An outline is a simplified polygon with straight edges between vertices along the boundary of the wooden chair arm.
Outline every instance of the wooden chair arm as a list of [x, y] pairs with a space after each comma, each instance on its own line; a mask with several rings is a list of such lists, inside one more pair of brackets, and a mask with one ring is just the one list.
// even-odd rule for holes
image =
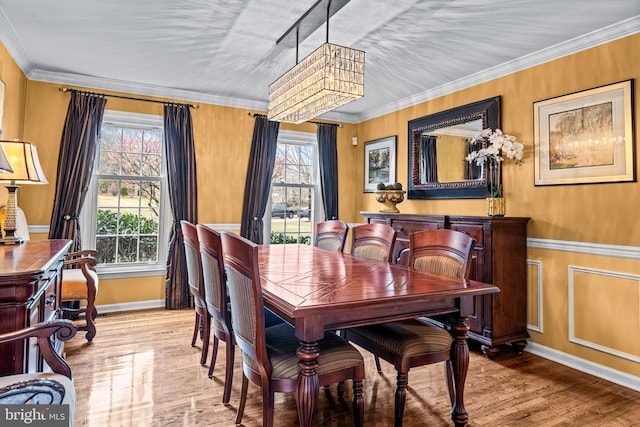
[[88, 257], [93, 258], [97, 258], [97, 250], [87, 249], [86, 250], [82, 250], [73, 252], [70, 252], [67, 256], [68, 259], [81, 258]]
[[64, 359], [55, 351], [51, 337], [55, 336], [58, 340], [66, 341], [72, 338], [76, 335], [77, 329], [70, 320], [60, 320], [48, 321], [26, 328], [10, 332], [0, 334], [0, 343], [5, 343], [32, 338], [37, 338], [39, 349], [44, 359], [54, 372], [60, 374], [64, 375], [72, 379], [71, 369]]
[[97, 262], [95, 257], [91, 256], [81, 256], [73, 257], [71, 256], [79, 253], [75, 252], [69, 254], [67, 258], [65, 259], [64, 264], [65, 268], [79, 268], [83, 269], [83, 270], [87, 268], [95, 271], [95, 269]]

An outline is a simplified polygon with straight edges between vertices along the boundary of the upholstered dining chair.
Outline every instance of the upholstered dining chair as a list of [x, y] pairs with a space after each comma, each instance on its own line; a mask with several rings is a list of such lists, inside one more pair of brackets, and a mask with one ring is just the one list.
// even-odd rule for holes
[[196, 226], [199, 243], [203, 275], [205, 302], [210, 322], [213, 327], [213, 347], [208, 377], [212, 378], [216, 363], [219, 341], [225, 342], [226, 358], [224, 388], [222, 402], [226, 404], [230, 399], [233, 376], [235, 345], [236, 345], [231, 323], [231, 313], [229, 304], [223, 260], [221, 241], [219, 233], [206, 226], [199, 224]]
[[194, 348], [199, 334], [202, 341], [201, 357], [200, 364], [205, 366], [208, 353], [210, 334], [210, 318], [207, 311], [205, 299], [205, 292], [202, 271], [202, 267], [199, 241], [196, 227], [197, 226], [185, 220], [181, 220], [181, 227], [183, 238], [187, 267], [187, 271], [189, 290], [193, 298], [195, 309], [195, 322], [191, 345]]
[[[237, 344], [241, 349], [243, 365], [243, 379], [240, 403], [238, 409], [236, 424], [241, 422], [247, 395], [249, 381], [261, 387], [263, 400], [263, 427], [273, 427], [274, 409], [274, 393], [279, 392], [285, 393], [297, 391], [299, 369], [297, 351], [300, 345], [292, 327], [285, 323], [265, 328], [264, 322], [262, 292], [258, 261], [258, 246], [248, 240], [236, 235], [222, 232], [221, 237], [232, 313], [243, 313], [243, 316], [232, 315], [232, 324]], [[357, 349], [331, 332], [326, 332], [323, 340], [318, 342], [319, 352], [317, 372], [319, 386], [353, 379], [353, 405], [355, 426], [362, 426], [364, 418], [364, 401], [362, 389], [362, 382], [365, 373], [363, 357]], [[342, 387], [337, 392], [342, 396]]]
[[[63, 316], [74, 316], [84, 315], [84, 324], [76, 324], [77, 330], [86, 331], [85, 337], [90, 343], [96, 335], [96, 327], [95, 322], [98, 313], [94, 303], [98, 292], [99, 279], [96, 269], [98, 253], [94, 250], [88, 249], [68, 253], [64, 263], [64, 270], [62, 276], [60, 302], [65, 303], [60, 309]], [[30, 235], [24, 211], [16, 206], [16, 235], [25, 240], [30, 240]], [[0, 224], [4, 224], [4, 218], [7, 210], [3, 206], [0, 210]], [[79, 304], [85, 300], [84, 306]]]
[[[402, 426], [402, 422], [408, 381], [408, 373], [411, 368], [444, 361], [446, 381], [450, 400], [452, 405], [455, 397], [453, 386], [453, 374], [450, 357], [452, 338], [449, 332], [424, 318], [419, 318], [376, 325], [346, 329], [346, 338], [379, 357], [394, 365], [397, 372], [397, 381], [395, 400], [394, 427]], [[409, 256], [410, 266], [419, 270], [468, 279], [470, 273], [472, 253], [475, 243], [473, 238], [461, 232], [447, 229], [437, 229], [418, 232], [410, 235], [410, 245]]]
[[350, 254], [356, 257], [380, 261], [391, 262], [395, 242], [397, 233], [395, 229], [388, 225], [380, 223], [369, 223], [351, 227], [351, 241]]
[[339, 220], [327, 220], [329, 221], [318, 222], [315, 226], [314, 246], [325, 250], [332, 251], [343, 252], [345, 245], [349, 228], [347, 224]]
[[[51, 405], [62, 404], [69, 405], [69, 426], [73, 425], [76, 400], [76, 396], [70, 367], [54, 348], [54, 342], [51, 337], [56, 336], [59, 341], [67, 341], [76, 335], [77, 329], [71, 321], [59, 319], [40, 323], [30, 327], [0, 334], [0, 344], [22, 341], [26, 343], [29, 339], [37, 340], [39, 348], [44, 360], [53, 372], [34, 372], [0, 376], [0, 405]], [[20, 406], [16, 406], [19, 411]]]

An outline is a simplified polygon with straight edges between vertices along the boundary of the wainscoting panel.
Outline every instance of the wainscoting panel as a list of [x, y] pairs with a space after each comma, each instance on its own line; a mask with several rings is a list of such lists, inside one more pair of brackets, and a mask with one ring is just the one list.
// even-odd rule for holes
[[568, 272], [569, 308], [568, 312], [569, 340], [574, 343], [635, 362], [640, 364], [640, 276], [574, 266], [569, 266]]
[[528, 279], [527, 322], [527, 328], [532, 331], [543, 333], [543, 290], [542, 267], [541, 261], [527, 260], [528, 268]]

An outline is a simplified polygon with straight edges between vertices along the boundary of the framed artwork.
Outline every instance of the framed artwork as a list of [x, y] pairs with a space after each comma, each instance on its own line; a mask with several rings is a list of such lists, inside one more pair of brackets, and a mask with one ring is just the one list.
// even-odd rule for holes
[[396, 183], [396, 154], [397, 136], [390, 136], [365, 143], [364, 168], [364, 192], [374, 192], [378, 183], [383, 183], [386, 185]]
[[635, 181], [632, 111], [632, 80], [617, 83], [534, 103], [534, 182], [535, 186], [550, 185]]

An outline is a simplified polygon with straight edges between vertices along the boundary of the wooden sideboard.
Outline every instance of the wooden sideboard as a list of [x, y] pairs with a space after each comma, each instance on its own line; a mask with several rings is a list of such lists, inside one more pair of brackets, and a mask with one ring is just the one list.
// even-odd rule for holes
[[493, 284], [500, 288], [500, 293], [474, 297], [474, 314], [468, 318], [470, 329], [469, 337], [482, 344], [482, 350], [489, 357], [496, 353], [500, 344], [510, 343], [516, 352], [520, 353], [526, 345], [529, 337], [527, 330], [527, 270], [526, 229], [529, 218], [515, 217], [488, 217], [361, 212], [367, 222], [385, 223], [397, 230], [397, 238], [394, 250], [394, 262], [406, 264], [408, 260], [409, 238], [410, 234], [422, 230], [444, 228], [464, 232], [475, 238], [476, 242], [472, 266], [471, 279]]
[[[43, 321], [56, 319], [60, 303], [60, 294], [63, 263], [71, 245], [71, 240], [46, 240], [42, 241], [28, 241], [18, 245], [0, 245], [0, 332], [8, 332], [34, 325]], [[43, 362], [36, 341], [32, 340], [24, 344], [16, 343], [0, 345], [0, 376], [17, 373], [43, 371]]]

